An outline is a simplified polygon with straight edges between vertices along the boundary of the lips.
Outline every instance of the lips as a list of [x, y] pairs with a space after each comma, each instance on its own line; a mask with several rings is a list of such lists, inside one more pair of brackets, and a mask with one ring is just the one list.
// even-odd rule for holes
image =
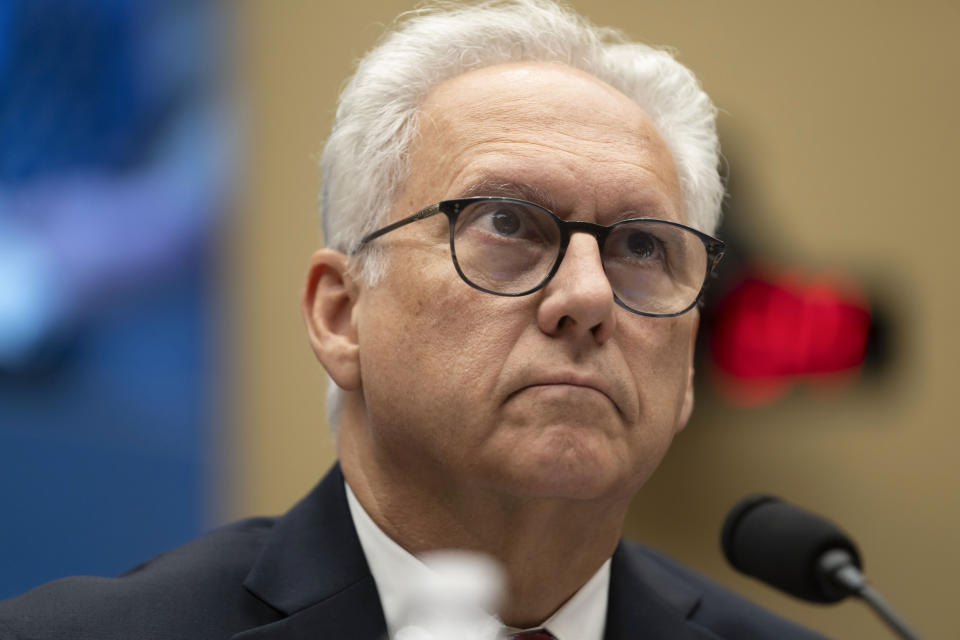
[[525, 383], [509, 395], [511, 397], [525, 390], [543, 387], [559, 387], [563, 386], [585, 388], [601, 393], [620, 411], [618, 403], [614, 400], [613, 395], [604, 382], [596, 377], [572, 372], [552, 372], [552, 373], [533, 377], [531, 381]]

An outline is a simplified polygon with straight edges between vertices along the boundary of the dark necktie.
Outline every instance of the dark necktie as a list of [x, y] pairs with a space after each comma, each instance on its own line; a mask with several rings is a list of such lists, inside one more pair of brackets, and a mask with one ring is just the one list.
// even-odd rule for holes
[[555, 636], [550, 633], [545, 629], [538, 629], [536, 630], [523, 632], [511, 636], [511, 640], [556, 640]]

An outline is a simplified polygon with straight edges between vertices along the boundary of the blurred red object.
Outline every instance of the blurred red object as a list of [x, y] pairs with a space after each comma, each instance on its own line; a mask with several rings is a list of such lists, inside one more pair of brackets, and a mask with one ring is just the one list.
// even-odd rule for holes
[[785, 393], [800, 379], [835, 382], [850, 379], [864, 361], [871, 322], [870, 308], [861, 288], [849, 279], [838, 276], [811, 277], [795, 272], [766, 274], [755, 270], [750, 272], [717, 303], [710, 343], [716, 378], [723, 393], [735, 404], [754, 406], [772, 402]]

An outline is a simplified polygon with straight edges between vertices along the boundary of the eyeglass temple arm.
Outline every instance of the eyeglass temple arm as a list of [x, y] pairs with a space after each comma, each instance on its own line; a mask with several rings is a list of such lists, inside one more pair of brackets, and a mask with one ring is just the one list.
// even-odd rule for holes
[[697, 306], [701, 308], [704, 306], [705, 302], [704, 296], [711, 281], [718, 279], [718, 273], [717, 269], [725, 254], [725, 243], [712, 238], [713, 242], [706, 243], [710, 263], [708, 267], [707, 275], [697, 299]]
[[440, 212], [440, 203], [436, 203], [412, 215], [383, 227], [363, 237], [355, 249], [354, 254], [371, 241], [381, 236], [394, 230], [420, 220], [433, 216]]

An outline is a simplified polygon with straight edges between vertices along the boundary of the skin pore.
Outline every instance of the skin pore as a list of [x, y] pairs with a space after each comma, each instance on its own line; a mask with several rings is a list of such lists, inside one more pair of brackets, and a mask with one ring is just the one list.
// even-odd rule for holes
[[[488, 552], [505, 566], [511, 591], [501, 619], [517, 628], [541, 623], [581, 587], [614, 551], [631, 498], [655, 469], [692, 409], [692, 356], [698, 318], [696, 310], [671, 319], [635, 315], [615, 304], [594, 238], [577, 232], [555, 277], [541, 290], [520, 298], [494, 296], [471, 288], [457, 276], [450, 258], [446, 217], [438, 215], [378, 237], [389, 262], [385, 278], [372, 287], [354, 279], [345, 255], [324, 248], [314, 256], [303, 304], [313, 349], [336, 382], [346, 390], [339, 428], [339, 455], [346, 478], [366, 511], [388, 535], [413, 554], [445, 547]], [[441, 83], [427, 96], [420, 113], [420, 134], [411, 151], [409, 179], [393, 200], [392, 222], [441, 200], [474, 195], [504, 195], [533, 200], [565, 218], [610, 224], [622, 218], [646, 216], [685, 222], [685, 211], [672, 156], [646, 114], [630, 99], [594, 77], [559, 64], [513, 63], [470, 72]]]

